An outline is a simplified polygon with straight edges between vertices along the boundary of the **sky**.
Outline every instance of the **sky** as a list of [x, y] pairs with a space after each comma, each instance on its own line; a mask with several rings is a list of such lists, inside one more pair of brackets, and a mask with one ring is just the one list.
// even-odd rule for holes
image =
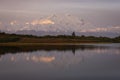
[[[118, 36], [120, 33], [120, 0], [0, 0], [0, 30], [2, 31], [16, 33], [17, 31], [32, 30], [37, 31], [52, 32], [58, 32], [61, 34], [63, 34], [69, 32], [76, 32], [85, 34], [88, 33], [94, 33], [95, 35], [102, 36], [111, 36]], [[98, 33], [102, 33], [103, 34], [98, 34]]]

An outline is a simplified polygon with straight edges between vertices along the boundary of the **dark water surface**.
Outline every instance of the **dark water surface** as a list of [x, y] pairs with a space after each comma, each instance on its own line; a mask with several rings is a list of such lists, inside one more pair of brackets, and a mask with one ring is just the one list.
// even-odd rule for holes
[[40, 46], [34, 47], [36, 46], [22, 47], [11, 47], [1, 46], [0, 49], [0, 80], [120, 80], [120, 44], [84, 44], [82, 45], [67, 45], [61, 46], [63, 45], [49, 46]]

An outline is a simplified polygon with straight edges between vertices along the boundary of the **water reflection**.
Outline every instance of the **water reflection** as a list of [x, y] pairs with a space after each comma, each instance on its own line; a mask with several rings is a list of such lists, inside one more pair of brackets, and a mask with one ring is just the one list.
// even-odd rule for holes
[[[75, 51], [78, 50], [84, 51], [85, 50], [95, 50], [99, 51], [111, 48], [110, 46], [103, 46], [89, 45], [43, 45], [41, 46], [20, 46], [22, 47], [18, 46], [20, 47], [16, 46], [11, 46], [13, 47], [9, 46], [0, 46], [0, 56], [7, 53], [11, 53], [26, 52], [32, 52], [40, 50], [39, 51], [45, 50], [43, 51], [72, 51], [73, 54], [75, 54]], [[120, 47], [116, 47], [119, 49], [120, 49]]]
[[[96, 54], [107, 54], [105, 53], [113, 54], [110, 52], [112, 52], [115, 54], [120, 54], [120, 52], [119, 47], [113, 47], [115, 46], [109, 47], [111, 46], [106, 46], [90, 45], [61, 45], [51, 46], [47, 46], [43, 45], [45, 46], [35, 46], [37, 47], [33, 46], [19, 47], [11, 47], [1, 46], [0, 49], [0, 61], [5, 60], [4, 58], [5, 56], [3, 55], [7, 55], [7, 60], [13, 62], [22, 61], [20, 60], [26, 61], [39, 63], [40, 62], [48, 63], [52, 63], [59, 66], [61, 65], [63, 66], [67, 65], [66, 66], [74, 64], [78, 64], [84, 61], [84, 57], [88, 57], [92, 56]], [[116, 49], [115, 52], [114, 52], [111, 50]], [[71, 53], [73, 54], [70, 54]], [[15, 55], [12, 55], [13, 54]]]
[[[111, 46], [114, 44], [106, 45], [108, 44], [96, 45], [88, 44], [90, 45], [67, 45], [45, 46], [34, 46], [12, 47], [1, 46], [0, 49], [0, 67], [1, 65], [0, 71], [0, 77], [7, 75], [25, 75], [23, 78], [25, 77], [25, 79], [33, 80], [33, 77], [36, 77], [34, 78], [40, 80], [42, 76], [43, 80], [49, 80], [49, 78], [55, 78], [54, 80], [58, 79], [59, 78], [63, 78], [64, 80], [68, 79], [66, 78], [71, 78], [71, 80], [76, 80], [76, 78], [80, 79], [81, 76], [84, 80], [83, 76], [88, 77], [88, 76], [93, 77], [105, 77], [103, 76], [111, 77], [120, 76], [120, 63], [119, 65], [120, 57], [120, 45], [118, 44]], [[16, 80], [18, 80], [17, 77], [11, 76], [10, 77], [9, 79]], [[44, 79], [43, 76], [47, 76], [44, 78], [48, 77], [48, 79]], [[6, 80], [5, 77], [4, 78], [0, 78], [2, 80]], [[27, 77], [29, 74], [30, 78]], [[11, 79], [14, 77], [16, 79]], [[1, 76], [2, 73], [3, 76]], [[116, 75], [111, 75], [114, 74]]]
[[[43, 57], [43, 56], [37, 57], [38, 56], [26, 57], [29, 58], [29, 60], [35, 61], [34, 62], [45, 62], [46, 63], [52, 62], [53, 60], [55, 60], [55, 57]], [[28, 60], [28, 59], [27, 60]]]
[[10, 59], [12, 62], [16, 60], [14, 56], [13, 55]]

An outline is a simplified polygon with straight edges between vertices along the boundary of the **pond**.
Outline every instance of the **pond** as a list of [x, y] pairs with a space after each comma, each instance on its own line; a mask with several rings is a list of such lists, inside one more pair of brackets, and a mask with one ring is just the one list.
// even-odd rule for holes
[[120, 80], [120, 44], [118, 43], [114, 44], [88, 44], [68, 45], [54, 45], [44, 46], [28, 46], [30, 47], [25, 46], [21, 47], [17, 47], [13, 46], [14, 47], [2, 46], [0, 48], [0, 80]]

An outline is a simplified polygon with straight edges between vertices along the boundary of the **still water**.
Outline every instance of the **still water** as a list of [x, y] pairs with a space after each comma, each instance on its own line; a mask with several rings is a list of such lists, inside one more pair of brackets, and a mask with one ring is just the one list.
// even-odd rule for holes
[[11, 47], [1, 46], [0, 49], [0, 80], [120, 80], [120, 44], [82, 44], [80, 45], [67, 45], [61, 46], [63, 45], [49, 46], [40, 46], [34, 47], [36, 46], [22, 47]]

